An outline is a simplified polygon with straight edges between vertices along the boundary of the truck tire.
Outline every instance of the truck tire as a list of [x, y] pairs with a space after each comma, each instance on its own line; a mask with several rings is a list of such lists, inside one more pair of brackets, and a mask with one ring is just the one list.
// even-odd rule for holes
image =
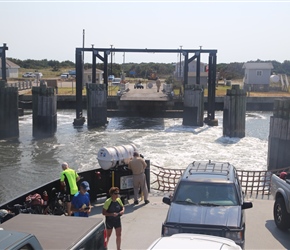
[[284, 200], [284, 199], [280, 197], [278, 198], [277, 198], [274, 204], [274, 208], [273, 210], [275, 223], [277, 227], [281, 230], [288, 230], [286, 229], [290, 228], [290, 215], [287, 211]]

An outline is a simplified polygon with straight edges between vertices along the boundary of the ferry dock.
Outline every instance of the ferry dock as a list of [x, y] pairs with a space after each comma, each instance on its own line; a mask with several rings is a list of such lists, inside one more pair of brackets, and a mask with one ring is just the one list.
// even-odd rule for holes
[[[169, 206], [162, 202], [163, 194], [152, 191], [149, 196], [150, 203], [146, 205], [142, 200], [138, 205], [133, 205], [133, 199], [128, 200], [128, 204], [125, 205], [125, 214], [121, 217], [122, 225], [122, 238], [121, 249], [146, 249], [157, 239], [161, 236], [161, 227], [166, 217]], [[246, 234], [245, 249], [290, 249], [290, 231], [282, 232], [276, 227], [273, 216], [273, 209], [274, 201], [271, 196], [265, 196], [262, 198], [249, 198], [253, 203], [253, 208], [245, 210], [246, 216]], [[94, 206], [90, 218], [102, 218], [102, 208], [104, 200], [100, 199]], [[115, 230], [113, 232], [109, 242], [108, 249], [116, 249], [115, 236]]]

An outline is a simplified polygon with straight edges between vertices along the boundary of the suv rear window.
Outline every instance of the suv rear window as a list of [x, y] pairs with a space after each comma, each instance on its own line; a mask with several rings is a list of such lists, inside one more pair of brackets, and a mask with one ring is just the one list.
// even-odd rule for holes
[[234, 206], [239, 205], [237, 196], [234, 184], [230, 183], [220, 183], [198, 182], [189, 182], [185, 181], [180, 183], [176, 191], [172, 202], [178, 203], [182, 203], [200, 205], [226, 206]]

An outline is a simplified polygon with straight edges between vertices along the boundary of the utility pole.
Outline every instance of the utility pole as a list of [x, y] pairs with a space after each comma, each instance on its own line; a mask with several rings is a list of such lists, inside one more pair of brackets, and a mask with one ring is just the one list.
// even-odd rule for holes
[[[84, 49], [85, 43], [85, 29], [83, 29], [83, 49]], [[84, 51], [83, 52], [82, 58], [83, 62], [84, 64]]]
[[[84, 86], [84, 81], [85, 83], [84, 78], [84, 64], [85, 66], [84, 61], [84, 52], [85, 54], [84, 50], [82, 52], [82, 70], [83, 72], [82, 76], [83, 74], [82, 85], [82, 90]], [[85, 29], [83, 29], [83, 49], [84, 49], [85, 45]]]
[[113, 45], [109, 45], [111, 46], [111, 75], [113, 75], [112, 70], [112, 60], [113, 56], [112, 49]]
[[[179, 72], [180, 72], [179, 76], [181, 77], [182, 76], [181, 67], [181, 52], [180, 53], [180, 66], [179, 64], [180, 68]], [[182, 46], [183, 47], [181, 44], [180, 49], [181, 50], [182, 50]]]

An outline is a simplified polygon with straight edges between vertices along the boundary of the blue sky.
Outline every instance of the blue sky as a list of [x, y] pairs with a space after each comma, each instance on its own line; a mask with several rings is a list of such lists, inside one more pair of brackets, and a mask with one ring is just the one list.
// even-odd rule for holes
[[[128, 2], [118, 1], [91, 2], [87, 1], [77, 2], [66, 1], [58, 2], [48, 1], [44, 2], [22, 1], [13, 2], [0, 0], [1, 13], [0, 18], [0, 44], [7, 43], [9, 49], [6, 56], [22, 59], [75, 60], [75, 48], [82, 46], [82, 33], [85, 28], [85, 46], [108, 47], [112, 44], [115, 48], [161, 48], [176, 49], [182, 44], [183, 48], [196, 49], [201, 45], [205, 49], [218, 49], [218, 63], [241, 62], [258, 59], [265, 60], [276, 60], [282, 62], [290, 59], [289, 47], [290, 39], [288, 28], [290, 21], [290, 2], [234, 2], [230, 1], [218, 2], [191, 2], [181, 1], [177, 2], [159, 1]], [[176, 62], [178, 58], [177, 54], [127, 54], [125, 56], [125, 62]], [[122, 63], [124, 54], [116, 53], [114, 57], [115, 62]], [[87, 53], [85, 61], [91, 62], [91, 56]], [[203, 61], [208, 61], [205, 57]]]

